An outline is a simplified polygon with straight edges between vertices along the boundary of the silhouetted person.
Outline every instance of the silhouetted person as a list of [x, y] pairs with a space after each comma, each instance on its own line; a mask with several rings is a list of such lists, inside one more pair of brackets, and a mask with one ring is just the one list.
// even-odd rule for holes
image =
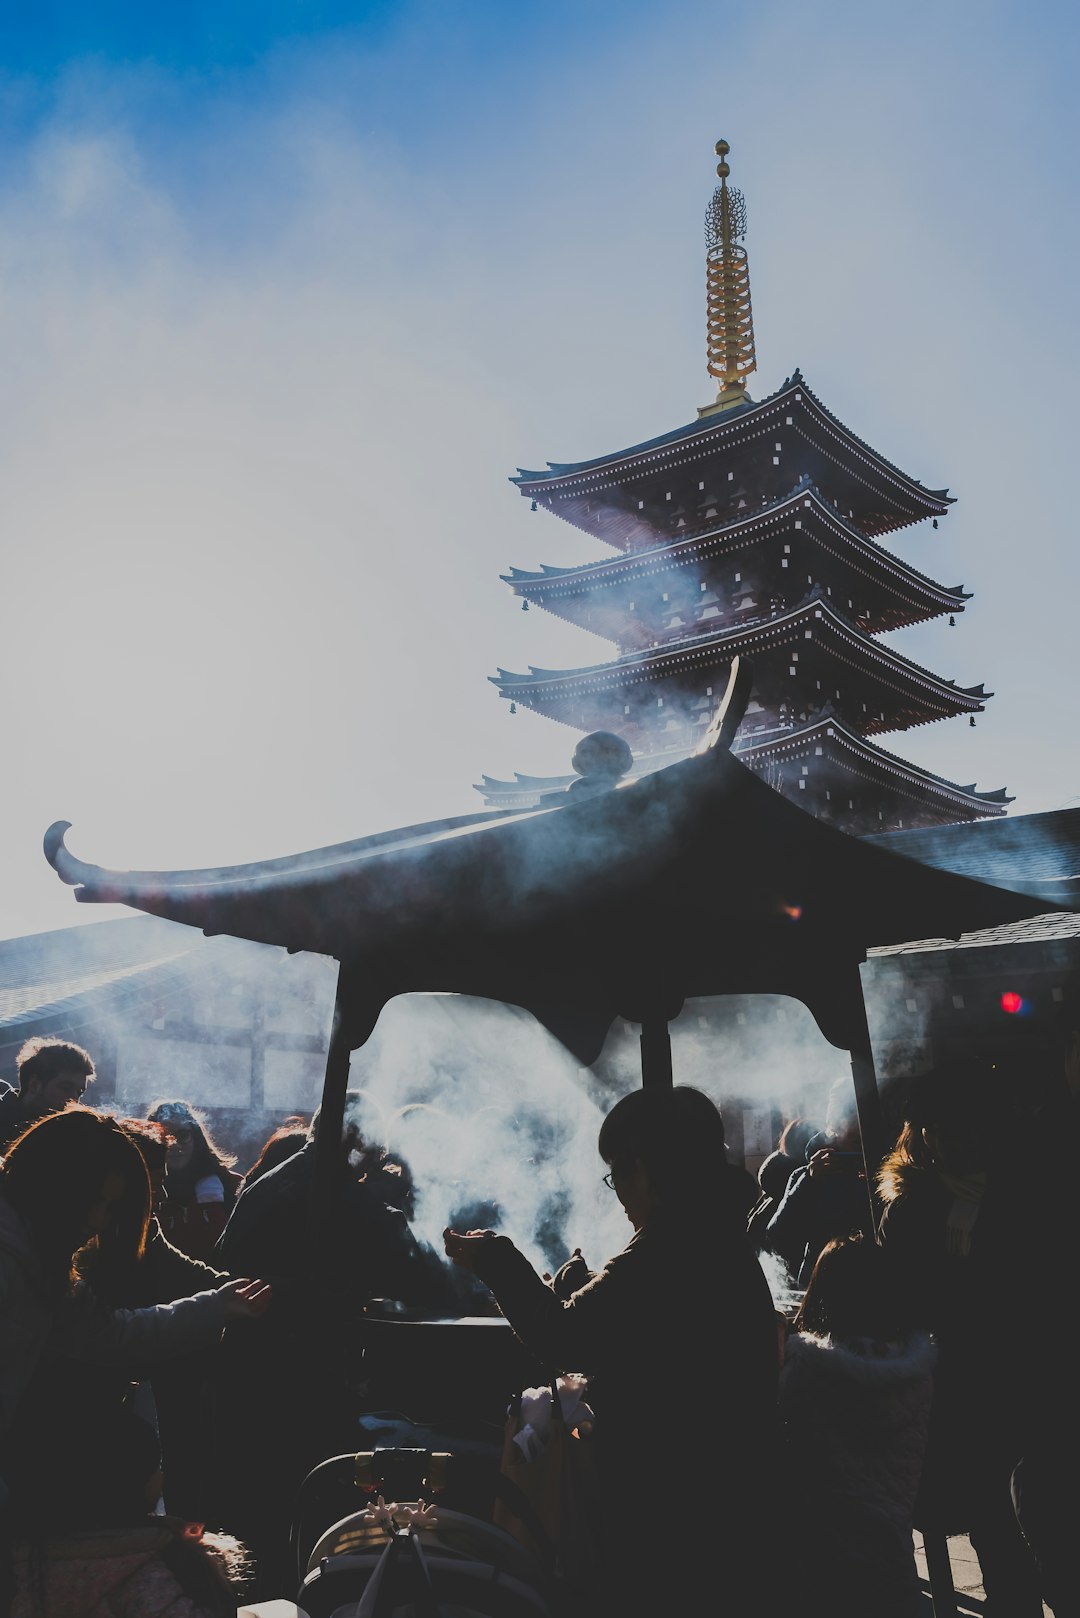
[[[316, 1112], [302, 1148], [244, 1189], [218, 1242], [215, 1255], [231, 1273], [257, 1256], [280, 1285], [272, 1316], [318, 1300], [346, 1318], [357, 1319], [366, 1300], [384, 1296], [437, 1311], [456, 1297], [451, 1273], [436, 1253], [416, 1239], [404, 1215], [380, 1195], [384, 1152], [367, 1144], [359, 1123], [360, 1096], [348, 1092], [336, 1180], [331, 1197], [331, 1214], [313, 1249], [309, 1218], [319, 1116]], [[334, 1278], [329, 1294], [323, 1283], [327, 1276]]]
[[[35, 1378], [75, 1387], [87, 1366], [141, 1367], [162, 1357], [214, 1342], [227, 1320], [247, 1320], [261, 1313], [270, 1295], [262, 1283], [238, 1281], [162, 1306], [131, 1311], [109, 1309], [99, 1304], [87, 1289], [72, 1283], [73, 1261], [89, 1241], [107, 1233], [137, 1259], [145, 1248], [151, 1203], [146, 1168], [136, 1147], [113, 1118], [77, 1106], [37, 1119], [5, 1152], [0, 1182], [0, 1448], [0, 1548], [13, 1523], [30, 1535], [44, 1524], [56, 1496], [33, 1424], [24, 1420], [23, 1403]], [[143, 1505], [147, 1440], [154, 1437], [144, 1425], [130, 1427], [132, 1467], [112, 1470], [131, 1498], [118, 1498], [110, 1509], [122, 1514]], [[78, 1471], [86, 1490], [93, 1490], [95, 1449], [82, 1445], [71, 1449], [69, 1480]], [[121, 1447], [115, 1426], [109, 1423], [112, 1444]], [[99, 1497], [91, 1503], [96, 1511], [105, 1505]], [[0, 1554], [0, 1591], [4, 1582]]]
[[1080, 1248], [1080, 1204], [1075, 1183], [1080, 1149], [1080, 991], [1074, 986], [1062, 1009], [1057, 1041], [1024, 1064], [1020, 1077], [1028, 1094], [1037, 1089], [1032, 1080], [1042, 1077], [1041, 1096], [1027, 1132], [1028, 1199], [1036, 1223], [1029, 1256], [1033, 1267], [1041, 1273], [1042, 1317], [1030, 1319], [1031, 1361], [1025, 1377], [1026, 1392], [1021, 1455], [1012, 1477], [1012, 1497], [1019, 1525], [1037, 1561], [1042, 1596], [1057, 1618], [1079, 1618], [1080, 1588], [1076, 1575], [1075, 1539], [1080, 1513], [1080, 1482], [1076, 1467], [1077, 1438], [1080, 1433], [1080, 1389], [1070, 1357], [1055, 1351], [1063, 1317], [1062, 1297], [1075, 1294]]
[[757, 1176], [759, 1195], [748, 1216], [747, 1235], [756, 1252], [763, 1247], [767, 1225], [777, 1210], [793, 1173], [806, 1165], [806, 1149], [811, 1139], [820, 1133], [818, 1126], [807, 1119], [797, 1118], [789, 1121], [784, 1127], [777, 1147], [761, 1164]]
[[242, 1190], [216, 1248], [217, 1259], [230, 1273], [258, 1259], [274, 1286], [274, 1302], [257, 1345], [242, 1341], [234, 1354], [226, 1333], [219, 1391], [222, 1446], [219, 1471], [228, 1488], [218, 1513], [254, 1551], [257, 1560], [256, 1593], [261, 1600], [281, 1595], [296, 1578], [288, 1543], [292, 1504], [303, 1477], [320, 1460], [356, 1447], [356, 1418], [367, 1405], [362, 1381], [363, 1308], [372, 1298], [390, 1298], [443, 1315], [474, 1312], [456, 1307], [463, 1293], [441, 1256], [417, 1240], [403, 1214], [383, 1200], [364, 1171], [382, 1159], [365, 1141], [359, 1122], [364, 1097], [349, 1091], [327, 1221], [316, 1238], [311, 1231], [311, 1205], [320, 1114], [316, 1112], [303, 1147]]
[[273, 1131], [264, 1143], [257, 1157], [243, 1177], [240, 1191], [299, 1151], [309, 1139], [308, 1127], [300, 1116], [295, 1116]]
[[878, 1185], [883, 1206], [879, 1239], [905, 1270], [921, 1323], [933, 1332], [938, 1349], [929, 1443], [916, 1520], [949, 1532], [968, 1532], [982, 1571], [988, 1613], [1017, 1618], [1042, 1618], [1036, 1566], [1016, 1524], [1010, 1494], [1010, 1479], [1021, 1452], [1033, 1322], [1045, 1314], [1030, 1215], [1021, 1177], [1008, 1155], [1015, 1142], [1001, 1139], [1001, 1112], [995, 1103], [992, 1071], [971, 1066], [926, 1075], [913, 1089], [897, 1143], [879, 1170]]
[[761, 1613], [768, 1567], [759, 1553], [760, 1496], [771, 1455], [778, 1362], [776, 1320], [766, 1280], [730, 1210], [723, 1122], [710, 1098], [686, 1086], [666, 1091], [636, 1091], [622, 1098], [604, 1119], [598, 1142], [611, 1185], [635, 1231], [627, 1247], [566, 1298], [560, 1293], [590, 1273], [578, 1255], [547, 1285], [508, 1238], [489, 1232], [445, 1232], [447, 1254], [486, 1282], [531, 1357], [554, 1370], [585, 1372], [596, 1417], [594, 1440], [603, 1547], [600, 1587], [603, 1610], [635, 1615], [715, 1610]]
[[929, 1333], [917, 1326], [907, 1290], [887, 1250], [861, 1235], [828, 1243], [818, 1258], [786, 1345], [780, 1381], [779, 1408], [784, 1458], [782, 1484], [787, 1488], [792, 1562], [788, 1577], [800, 1608], [836, 1618], [918, 1618], [923, 1609], [914, 1555], [913, 1517], [928, 1436], [935, 1353]]
[[54, 1038], [33, 1038], [23, 1044], [16, 1059], [17, 1087], [0, 1087], [0, 1156], [11, 1141], [35, 1120], [80, 1101], [87, 1085], [96, 1077], [94, 1063], [86, 1050], [73, 1043]]
[[[227, 1282], [229, 1276], [173, 1246], [164, 1235], [156, 1214], [162, 1202], [168, 1150], [164, 1126], [140, 1119], [120, 1119], [120, 1125], [142, 1154], [150, 1181], [152, 1209], [145, 1250], [138, 1259], [106, 1235], [80, 1256], [79, 1273], [100, 1301], [114, 1307], [139, 1308], [173, 1301]], [[144, 1390], [149, 1390], [151, 1406], [148, 1415], [156, 1421], [163, 1475], [162, 1492], [167, 1512], [192, 1521], [207, 1521], [214, 1460], [210, 1371], [217, 1349], [217, 1344], [152, 1367], [135, 1400], [136, 1411], [145, 1407]]]
[[799, 1287], [806, 1287], [816, 1259], [828, 1241], [871, 1227], [872, 1216], [864, 1169], [858, 1120], [850, 1080], [840, 1077], [830, 1089], [824, 1134], [813, 1138], [807, 1146], [808, 1159], [805, 1166], [792, 1172], [780, 1203], [765, 1228], [760, 1245], [783, 1258]]

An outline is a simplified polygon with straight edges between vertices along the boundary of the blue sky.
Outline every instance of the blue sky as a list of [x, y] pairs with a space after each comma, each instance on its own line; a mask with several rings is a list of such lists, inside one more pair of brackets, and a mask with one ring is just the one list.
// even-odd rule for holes
[[487, 774], [565, 769], [574, 734], [502, 705], [485, 677], [497, 666], [584, 664], [608, 648], [538, 613], [521, 615], [497, 575], [511, 565], [572, 564], [597, 554], [585, 537], [527, 508], [505, 481], [516, 466], [586, 458], [678, 426], [706, 401], [701, 226], [719, 134], [731, 141], [734, 177], [746, 192], [761, 396], [797, 366], [851, 428], [914, 475], [959, 497], [942, 529], [897, 536], [895, 549], [924, 571], [976, 593], [955, 631], [938, 622], [893, 638], [916, 662], [998, 693], [979, 726], [935, 725], [888, 739], [894, 750], [957, 781], [1010, 787], [1019, 813], [1076, 803], [1074, 454], [1077, 25], [1072, 8], [995, 2], [885, 6], [767, 0], [738, 14], [714, 4], [189, 4], [172, 9], [84, 2], [0, 13], [0, 539], [7, 621], [1, 656], [14, 784], [5, 795], [2, 935], [86, 919], [39, 858], [40, 834], [53, 818], [71, 819], [74, 851], [105, 864], [167, 866], [263, 857], [480, 804], [470, 784]]

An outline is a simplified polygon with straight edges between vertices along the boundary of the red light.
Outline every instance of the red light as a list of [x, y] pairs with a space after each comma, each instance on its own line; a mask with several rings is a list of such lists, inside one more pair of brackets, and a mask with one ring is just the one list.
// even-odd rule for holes
[[1015, 1015], [1021, 1011], [1024, 1003], [1021, 995], [1013, 991], [1007, 991], [1001, 995], [1001, 1005], [1004, 1012], [1011, 1015]]
[[800, 919], [802, 914], [802, 907], [798, 905], [783, 905], [782, 910], [789, 918], [796, 921]]

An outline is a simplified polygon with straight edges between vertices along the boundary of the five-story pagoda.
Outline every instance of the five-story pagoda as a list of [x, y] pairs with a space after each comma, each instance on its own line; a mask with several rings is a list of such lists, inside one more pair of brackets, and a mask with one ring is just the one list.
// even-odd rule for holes
[[[520, 472], [513, 480], [525, 498], [602, 540], [616, 555], [574, 568], [512, 569], [505, 579], [525, 604], [545, 609], [614, 643], [613, 660], [576, 669], [500, 672], [492, 677], [502, 697], [582, 731], [616, 731], [634, 750], [633, 774], [650, 771], [690, 753], [714, 714], [735, 655], [752, 660], [755, 688], [735, 747], [742, 761], [808, 810], [850, 831], [868, 833], [1004, 815], [1007, 795], [953, 784], [887, 751], [870, 739], [948, 717], [980, 713], [989, 692], [940, 677], [881, 643], [882, 632], [964, 610], [969, 594], [927, 578], [878, 542], [892, 532], [945, 514], [952, 501], [945, 490], [930, 490], [894, 466], [834, 417], [795, 370], [776, 393], [756, 403], [746, 391], [746, 378], [756, 367], [742, 194], [728, 183], [727, 143], [719, 141], [718, 185], [707, 212], [708, 369], [719, 395], [688, 425], [601, 459]], [[523, 807], [574, 779], [519, 776], [511, 783], [485, 777], [479, 789], [492, 807]]]

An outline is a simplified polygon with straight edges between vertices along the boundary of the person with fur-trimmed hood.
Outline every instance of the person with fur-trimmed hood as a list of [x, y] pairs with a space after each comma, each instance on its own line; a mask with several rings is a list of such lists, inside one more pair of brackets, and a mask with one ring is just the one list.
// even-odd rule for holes
[[802, 1304], [786, 1343], [779, 1395], [795, 1562], [808, 1609], [844, 1618], [916, 1618], [921, 1609], [913, 1543], [913, 1516], [927, 1441], [935, 1351], [930, 1335], [913, 1324], [910, 1301], [888, 1253], [869, 1239], [858, 1235], [830, 1241], [818, 1257]]
[[1033, 1378], [1045, 1377], [1046, 1287], [1036, 1256], [1044, 1238], [1019, 1143], [1003, 1125], [1008, 1112], [1000, 1088], [1002, 1075], [988, 1064], [971, 1061], [925, 1075], [911, 1088], [898, 1141], [879, 1169], [880, 1241], [903, 1269], [920, 1322], [933, 1332], [938, 1350], [929, 1444], [915, 1520], [952, 1533], [967, 1532], [979, 1561], [989, 1618], [1043, 1618], [1036, 1562], [1017, 1525], [1011, 1498], [1011, 1476], [1022, 1451]]

